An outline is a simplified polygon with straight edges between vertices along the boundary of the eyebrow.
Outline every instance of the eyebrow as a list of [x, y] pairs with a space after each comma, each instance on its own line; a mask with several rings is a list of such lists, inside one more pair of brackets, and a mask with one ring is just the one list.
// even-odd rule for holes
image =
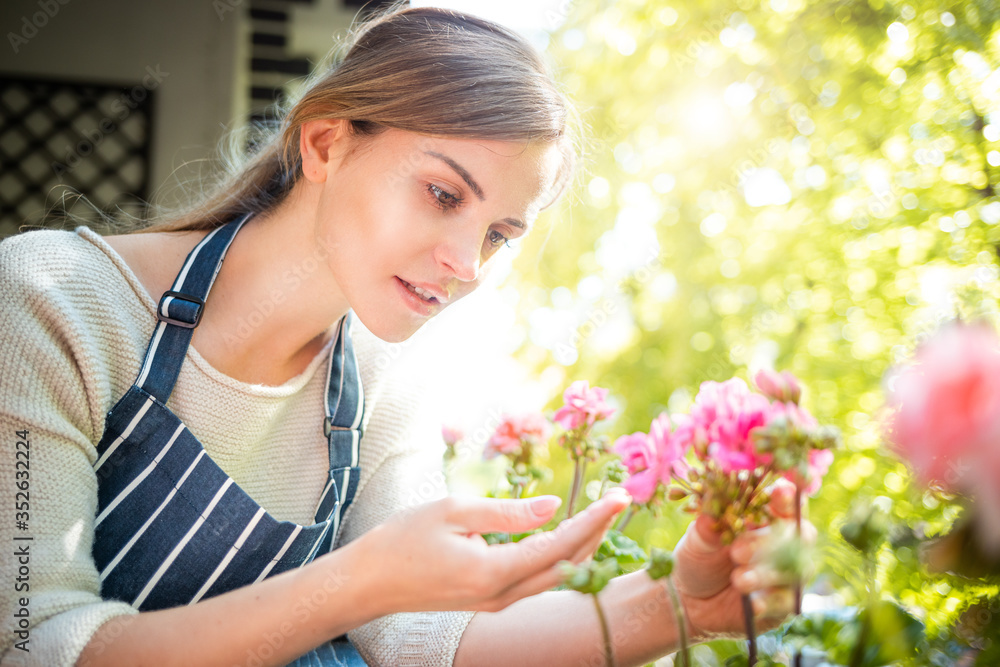
[[[467, 170], [448, 156], [432, 151], [422, 151], [427, 155], [434, 157], [444, 162], [456, 172], [461, 177], [480, 201], [485, 201], [485, 196], [482, 189]], [[526, 229], [526, 224], [516, 218], [505, 218], [503, 221], [522, 230]]]

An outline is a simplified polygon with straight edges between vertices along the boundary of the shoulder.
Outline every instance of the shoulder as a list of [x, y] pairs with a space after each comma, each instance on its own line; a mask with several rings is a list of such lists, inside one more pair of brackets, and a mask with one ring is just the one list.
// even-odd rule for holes
[[[38, 230], [21, 233], [0, 242], [0, 288], [4, 293], [4, 303], [46, 296], [58, 302], [79, 301], [101, 302], [106, 305], [117, 296], [142, 305], [144, 293], [124, 263], [98, 234], [86, 227], [78, 227], [75, 231], [52, 230]], [[155, 308], [150, 299], [149, 308]]]
[[85, 227], [72, 231], [39, 230], [25, 233], [0, 241], [0, 322], [5, 323], [0, 333], [0, 367], [21, 370], [12, 377], [0, 378], [0, 394], [29, 413], [42, 397], [58, 398], [62, 410], [74, 409], [73, 423], [98, 435], [102, 417], [113, 401], [130, 383], [155, 324], [155, 304], [147, 294], [145, 302], [137, 292], [134, 281], [97, 234]]

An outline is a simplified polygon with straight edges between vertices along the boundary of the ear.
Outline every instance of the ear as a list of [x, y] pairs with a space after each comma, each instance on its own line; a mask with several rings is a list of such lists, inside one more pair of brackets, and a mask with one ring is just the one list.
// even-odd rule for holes
[[326, 180], [330, 166], [338, 161], [345, 152], [344, 148], [349, 137], [347, 119], [318, 119], [303, 123], [300, 129], [300, 152], [304, 177], [310, 181], [320, 183]]

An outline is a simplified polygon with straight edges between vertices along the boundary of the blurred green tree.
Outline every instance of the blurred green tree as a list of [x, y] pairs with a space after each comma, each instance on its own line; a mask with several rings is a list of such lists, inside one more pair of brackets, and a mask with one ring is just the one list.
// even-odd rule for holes
[[[839, 425], [846, 440], [809, 515], [822, 531], [826, 560], [820, 580], [856, 603], [859, 563], [838, 535], [851, 499], [881, 497], [892, 518], [934, 534], [955, 521], [959, 507], [912, 485], [907, 469], [884, 449], [878, 425], [882, 376], [942, 321], [958, 316], [998, 319], [998, 254], [1000, 211], [1000, 6], [993, 0], [958, 2], [859, 0], [711, 0], [681, 3], [577, 0], [565, 3], [549, 48], [568, 93], [578, 102], [586, 137], [584, 166], [572, 194], [543, 218], [519, 255], [513, 283], [519, 288], [525, 338], [518, 357], [537, 371], [563, 369], [565, 383], [581, 378], [609, 388], [622, 403], [615, 434], [644, 430], [663, 409], [684, 410], [703, 380], [722, 380], [765, 365], [793, 371], [808, 388], [803, 402], [821, 422]], [[881, 586], [905, 605], [925, 609], [929, 631], [948, 626], [980, 596], [997, 594], [996, 586], [922, 574], [915, 549], [902, 542], [881, 553]], [[627, 532], [646, 546], [673, 547], [686, 521], [679, 511], [660, 518], [636, 517]], [[550, 489], [564, 490], [570, 470], [553, 459], [557, 472]]]

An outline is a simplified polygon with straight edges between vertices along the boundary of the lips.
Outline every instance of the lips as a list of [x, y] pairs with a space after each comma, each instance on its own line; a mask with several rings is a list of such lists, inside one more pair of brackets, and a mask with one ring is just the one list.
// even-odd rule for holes
[[446, 304], [449, 300], [441, 291], [434, 289], [418, 286], [399, 278], [399, 281], [411, 292], [429, 304]]

